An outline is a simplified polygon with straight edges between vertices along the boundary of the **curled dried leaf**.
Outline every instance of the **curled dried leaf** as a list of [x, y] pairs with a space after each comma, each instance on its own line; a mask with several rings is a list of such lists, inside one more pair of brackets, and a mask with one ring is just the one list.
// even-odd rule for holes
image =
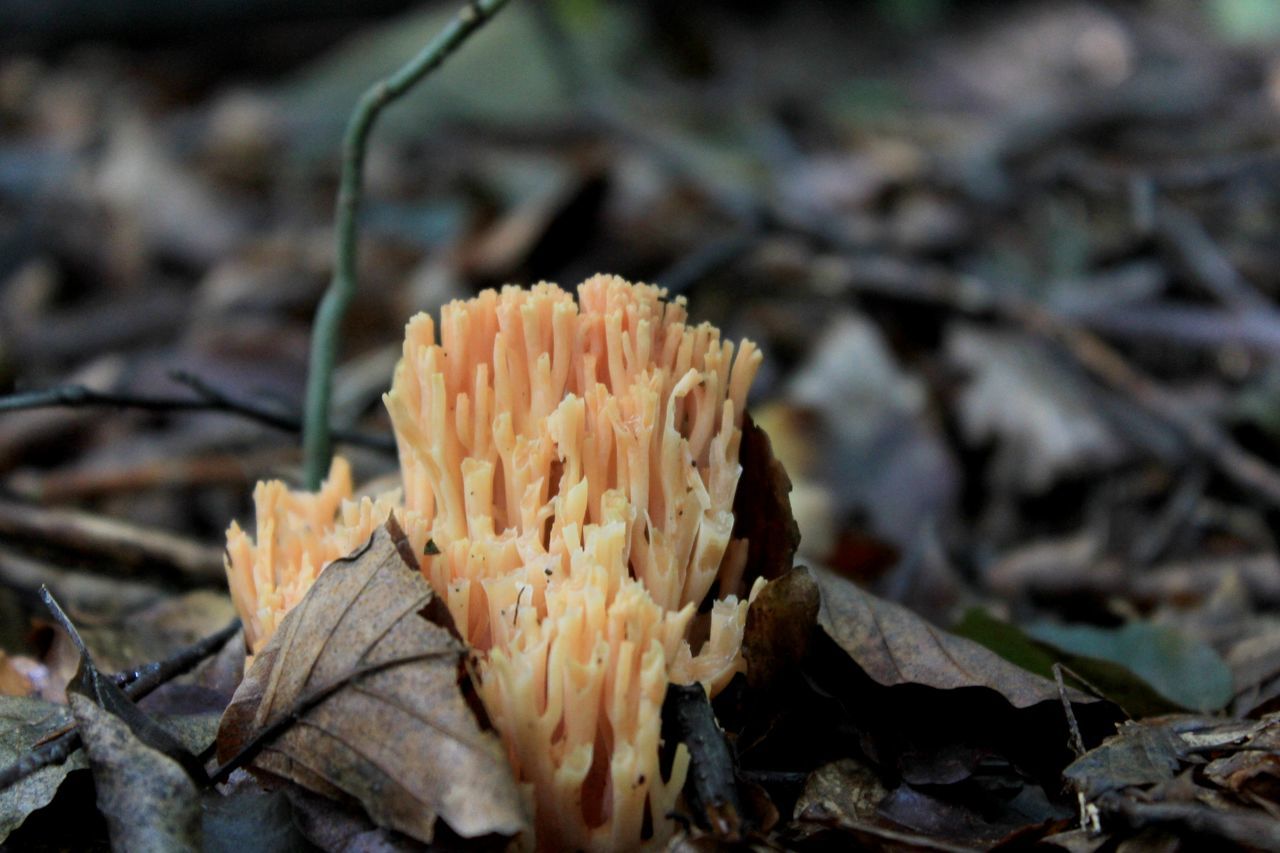
[[357, 800], [375, 822], [425, 842], [433, 840], [437, 816], [461, 837], [513, 836], [529, 828], [520, 795], [498, 738], [480, 722], [468, 701], [462, 667], [466, 652], [446, 612], [416, 568], [416, 560], [400, 528], [393, 519], [377, 531], [365, 549], [329, 565], [256, 658], [224, 716], [218, 738], [218, 757], [226, 763], [247, 750], [258, 750], [252, 767], [335, 799], [345, 795]]
[[778, 684], [804, 658], [808, 650], [820, 607], [820, 594], [818, 586], [809, 570], [801, 565], [767, 584], [756, 596], [748, 612], [743, 640], [743, 649], [747, 662], [747, 682], [756, 689]]
[[785, 469], [773, 452], [769, 437], [754, 421], [749, 412], [744, 414], [739, 459], [742, 470], [733, 508], [734, 520], [734, 538], [746, 538], [749, 543], [744, 577], [746, 589], [756, 577], [777, 578], [791, 569], [800, 540], [799, 527], [792, 512], [789, 496], [792, 490], [792, 483]]
[[[872, 679], [881, 685], [918, 684], [937, 689], [980, 687], [995, 691], [1015, 708], [1025, 708], [1044, 702], [1059, 702], [1057, 684], [1011, 663], [978, 643], [937, 628], [903, 606], [873, 596], [849, 581], [826, 571], [815, 572], [823, 598], [818, 623], [836, 644]], [[1091, 702], [1095, 700], [1071, 689], [1067, 696], [1074, 702]]]

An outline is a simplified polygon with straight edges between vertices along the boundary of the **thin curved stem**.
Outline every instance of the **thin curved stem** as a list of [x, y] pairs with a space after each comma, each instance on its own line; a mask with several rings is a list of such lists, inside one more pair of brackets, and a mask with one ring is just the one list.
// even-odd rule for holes
[[335, 266], [332, 280], [319, 306], [313, 323], [303, 439], [305, 481], [309, 489], [317, 489], [328, 467], [331, 455], [329, 411], [333, 371], [336, 359], [340, 326], [356, 290], [357, 228], [362, 192], [363, 165], [369, 134], [380, 111], [441, 65], [446, 58], [510, 0], [470, 0], [438, 35], [398, 71], [373, 86], [362, 95], [349, 121], [344, 135], [341, 174], [335, 214]]
[[[282, 431], [298, 433], [303, 431], [303, 420], [299, 416], [253, 402], [232, 397], [194, 376], [178, 372], [173, 377], [196, 392], [198, 397], [141, 395], [126, 392], [98, 391], [78, 384], [58, 385], [50, 388], [0, 395], [0, 413], [49, 408], [97, 408], [128, 409], [159, 413], [214, 412], [238, 416]], [[391, 454], [396, 450], [392, 435], [351, 430], [333, 430], [332, 435], [345, 443]]]

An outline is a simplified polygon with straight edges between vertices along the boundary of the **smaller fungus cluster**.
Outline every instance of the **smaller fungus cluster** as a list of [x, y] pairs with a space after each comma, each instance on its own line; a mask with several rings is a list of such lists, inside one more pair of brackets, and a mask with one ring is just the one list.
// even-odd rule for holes
[[475, 654], [477, 687], [531, 801], [541, 849], [628, 849], [659, 842], [671, 833], [671, 812], [687, 772], [687, 754], [681, 746], [665, 779], [659, 766], [662, 703], [668, 682], [702, 684], [714, 694], [742, 667], [740, 648], [749, 596], [741, 586], [747, 543], [731, 538], [745, 398], [761, 357], [748, 341], [736, 349], [708, 324], [690, 326], [682, 301], [668, 302], [660, 289], [599, 275], [580, 286], [577, 298], [551, 284], [489, 292], [444, 306], [437, 342], [434, 320], [424, 313], [412, 318], [387, 402], [398, 443], [404, 492], [353, 502], [349, 469], [338, 460], [319, 494], [294, 494], [278, 483], [260, 484], [255, 494], [258, 515], [257, 542], [233, 524], [228, 536], [228, 574], [252, 652], [261, 648], [283, 613], [302, 596], [324, 564], [355, 549], [393, 511], [421, 557], [420, 566]]

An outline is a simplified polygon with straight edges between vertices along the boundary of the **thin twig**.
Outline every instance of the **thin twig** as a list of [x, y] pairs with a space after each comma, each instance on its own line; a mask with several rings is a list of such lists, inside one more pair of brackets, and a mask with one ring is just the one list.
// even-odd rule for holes
[[[45, 389], [0, 396], [0, 412], [19, 411], [46, 408], [104, 408], [127, 409], [160, 413], [203, 412], [218, 412], [241, 416], [270, 427], [296, 434], [302, 432], [302, 421], [299, 417], [264, 408], [252, 403], [230, 397], [190, 374], [175, 373], [174, 378], [196, 391], [199, 397], [138, 395], [122, 392], [102, 392], [75, 383]], [[376, 435], [347, 430], [334, 430], [333, 437], [344, 443], [390, 453], [395, 453], [395, 445], [390, 436]]]
[[192, 583], [222, 582], [225, 578], [221, 549], [167, 531], [145, 527], [119, 520], [72, 509], [41, 507], [0, 499], [0, 535], [8, 539], [33, 540], [59, 550], [109, 556], [113, 562], [133, 568], [141, 566], [170, 566]]
[[[205, 659], [218, 652], [240, 629], [240, 621], [236, 619], [219, 631], [200, 640], [162, 661], [150, 663], [136, 669], [115, 674], [111, 677], [130, 699], [138, 701], [166, 682], [185, 673]], [[39, 770], [65, 761], [81, 744], [79, 730], [72, 728], [33, 749], [17, 761], [0, 771], [0, 792]]]
[[[849, 814], [832, 815], [821, 806], [815, 804], [807, 807], [798, 817], [800, 824], [808, 825], [827, 826], [852, 835], [865, 843], [867, 849], [897, 849], [939, 851], [939, 853], [974, 853], [981, 848], [953, 843], [947, 840], [913, 832], [909, 830], [892, 828], [867, 820], [863, 820]], [[874, 843], [866, 839], [875, 839]]]
[[655, 278], [656, 283], [674, 294], [687, 293], [697, 283], [730, 265], [757, 244], [761, 235], [760, 229], [748, 226], [739, 228], [730, 234], [713, 240], [678, 260]]
[[1280, 473], [1266, 461], [1244, 449], [1226, 430], [1177, 399], [1174, 394], [1127, 362], [1118, 352], [1092, 333], [1064, 322], [1040, 306], [1024, 302], [1004, 305], [1006, 316], [1028, 329], [1057, 342], [1065, 348], [1074, 360], [1091, 374], [1179, 433], [1195, 451], [1208, 460], [1247, 495], [1256, 495], [1274, 506], [1280, 506]]
[[939, 267], [880, 257], [848, 257], [848, 286], [858, 291], [938, 305], [964, 315], [992, 317], [1057, 345], [1091, 376], [1176, 432], [1192, 449], [1248, 495], [1256, 496], [1280, 508], [1280, 471], [1239, 445], [1227, 431], [1194, 409], [1183, 404], [1174, 393], [1130, 364], [1121, 354], [1095, 334], [1076, 325], [1034, 302], [999, 292], [992, 284], [971, 276], [954, 275]]
[[1157, 232], [1169, 251], [1178, 257], [1191, 275], [1215, 298], [1226, 307], [1241, 312], [1258, 312], [1273, 316], [1275, 309], [1271, 301], [1242, 276], [1224, 250], [1218, 246], [1201, 222], [1188, 211], [1170, 202], [1158, 205], [1156, 220]]
[[369, 134], [381, 110], [408, 90], [439, 65], [510, 0], [470, 0], [441, 32], [401, 69], [368, 89], [360, 99], [348, 123], [344, 136], [341, 173], [335, 213], [335, 265], [332, 280], [318, 307], [313, 324], [303, 436], [304, 472], [307, 489], [318, 489], [331, 457], [330, 400], [341, 323], [356, 290], [357, 228], [362, 192], [363, 166]]
[[140, 700], [168, 681], [188, 671], [203, 660], [218, 652], [242, 628], [238, 617], [218, 631], [180, 650], [171, 657], [114, 675], [115, 681], [131, 699]]
[[1072, 749], [1077, 758], [1083, 755], [1086, 751], [1080, 729], [1069, 698], [1063, 676], [1063, 666], [1059, 663], [1054, 663], [1052, 669], [1066, 720], [1068, 724]]
[[[1154, 826], [1177, 828], [1180, 837], [1185, 837], [1184, 833], [1196, 833], [1230, 841], [1250, 849], [1267, 850], [1280, 849], [1280, 822], [1270, 815], [1233, 808], [1216, 808], [1197, 802], [1143, 802], [1135, 797], [1112, 793], [1100, 798], [1098, 805], [1107, 815], [1123, 818], [1133, 829]], [[1213, 849], [1206, 840], [1204, 849]]]
[[243, 450], [192, 455], [166, 454], [138, 462], [124, 461], [114, 464], [88, 463], [48, 472], [29, 470], [16, 471], [7, 478], [6, 486], [16, 497], [45, 505], [74, 503], [90, 498], [122, 493], [131, 495], [150, 490], [170, 490], [200, 486], [234, 486], [238, 488], [257, 479], [252, 473], [292, 464], [297, 456], [294, 448], [272, 447], [248, 453]]
[[37, 598], [40, 586], [45, 585], [55, 590], [61, 599], [72, 601], [77, 609], [92, 612], [115, 607], [127, 612], [150, 605], [163, 596], [161, 589], [145, 582], [108, 575], [96, 570], [75, 571], [56, 564], [47, 559], [32, 557], [4, 543], [0, 543], [0, 585], [30, 598]]
[[1255, 352], [1265, 358], [1273, 358], [1280, 353], [1280, 317], [1273, 311], [1234, 310], [1210, 305], [1166, 302], [1078, 309], [1060, 312], [1062, 316], [1112, 340], [1166, 341], [1185, 348], [1202, 348], [1216, 350], [1229, 346]]

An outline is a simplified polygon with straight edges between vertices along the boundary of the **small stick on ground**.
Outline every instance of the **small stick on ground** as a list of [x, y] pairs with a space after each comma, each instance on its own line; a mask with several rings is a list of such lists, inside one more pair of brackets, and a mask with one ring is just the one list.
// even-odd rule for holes
[[145, 566], [169, 566], [190, 582], [203, 584], [224, 582], [225, 576], [221, 549], [168, 532], [143, 527], [122, 521], [71, 509], [39, 507], [0, 499], [0, 537], [17, 538], [53, 545], [60, 549], [109, 558], [113, 562], [132, 567]]
[[16, 495], [40, 504], [66, 504], [111, 494], [131, 494], [151, 490], [189, 489], [193, 487], [232, 486], [240, 488], [254, 480], [252, 473], [288, 465], [295, 461], [292, 448], [273, 447], [257, 452], [218, 452], [192, 456], [162, 456], [135, 463], [104, 465], [96, 463], [47, 472], [20, 471], [10, 475], [6, 484]]
[[[169, 658], [148, 664], [133, 670], [114, 674], [112, 678], [123, 690], [126, 696], [135, 702], [140, 700], [166, 682], [189, 671], [202, 661], [219, 651], [241, 628], [240, 620], [236, 619], [221, 630], [181, 650]], [[0, 771], [0, 792], [39, 770], [65, 761], [81, 745], [79, 731], [73, 728], [34, 748], [22, 758]]]
[[[62, 385], [44, 389], [0, 396], [0, 413], [48, 408], [99, 408], [128, 409], [158, 413], [215, 412], [239, 416], [269, 427], [296, 434], [303, 430], [302, 420], [298, 417], [229, 396], [190, 374], [175, 372], [174, 379], [193, 389], [198, 397], [137, 395], [125, 392], [110, 392], [98, 391], [79, 384]], [[335, 430], [332, 437], [343, 443], [389, 453], [395, 453], [394, 440], [389, 436], [371, 434], [348, 430]]]
[[848, 261], [849, 284], [854, 290], [937, 305], [960, 314], [998, 319], [1057, 345], [1077, 364], [1095, 379], [1174, 430], [1195, 451], [1246, 494], [1258, 497], [1280, 508], [1280, 472], [1259, 457], [1245, 450], [1220, 426], [1182, 403], [1174, 394], [1130, 364], [1119, 352], [1093, 333], [1074, 325], [1036, 303], [999, 294], [993, 286], [972, 276], [956, 276], [936, 267], [904, 262], [890, 258], [850, 257]]
[[1179, 258], [1190, 274], [1215, 298], [1223, 305], [1235, 311], [1274, 314], [1274, 305], [1241, 275], [1225, 252], [1218, 246], [1200, 221], [1188, 211], [1169, 202], [1158, 206], [1157, 234], [1167, 250]]

